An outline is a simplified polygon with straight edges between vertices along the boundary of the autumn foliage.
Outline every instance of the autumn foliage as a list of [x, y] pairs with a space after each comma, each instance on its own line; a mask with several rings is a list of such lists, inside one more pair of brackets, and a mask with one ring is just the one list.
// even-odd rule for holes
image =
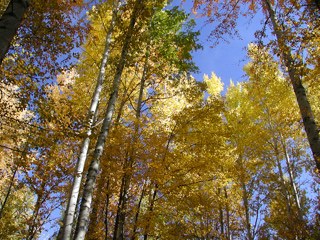
[[[227, 35], [237, 34], [237, 20], [240, 15], [249, 16], [261, 10], [270, 17], [274, 6], [275, 23], [266, 22], [275, 34], [280, 31], [283, 36], [274, 35], [268, 43], [264, 32], [258, 32], [256, 42], [248, 45], [247, 52], [248, 61], [244, 67], [245, 81], [227, 84], [213, 72], [197, 80], [191, 75], [198, 70], [191, 53], [201, 49], [195, 22], [181, 7], [167, 6], [166, 1], [63, 1], [34, 1], [30, 5], [1, 67], [0, 133], [0, 239], [7, 239], [123, 239], [319, 239], [319, 173], [314, 164], [314, 156], [311, 152], [306, 129], [289, 72], [291, 66], [304, 89], [310, 103], [315, 124], [319, 124], [319, 39], [317, 2], [307, 1], [194, 1], [193, 11], [199, 16], [206, 17], [209, 23], [218, 22], [210, 37], [218, 41]], [[66, 211], [74, 181], [80, 174], [82, 179], [71, 218], [70, 228], [66, 227]], [[84, 141], [88, 144], [81, 172], [78, 167]], [[92, 110], [93, 96], [97, 96], [96, 109]], [[8, 2], [2, 0], [3, 11]], [[276, 26], [281, 21], [281, 30]]]

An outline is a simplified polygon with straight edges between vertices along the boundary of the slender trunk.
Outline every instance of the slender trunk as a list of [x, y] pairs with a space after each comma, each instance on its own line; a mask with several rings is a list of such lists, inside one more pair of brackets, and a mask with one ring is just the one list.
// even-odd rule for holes
[[282, 32], [276, 15], [272, 5], [269, 0], [265, 0], [265, 1], [270, 18], [272, 22], [273, 28], [278, 42], [278, 46], [282, 54], [283, 59], [288, 70], [289, 75], [296, 97], [300, 110], [310, 147], [312, 151], [314, 159], [317, 167], [320, 171], [320, 144], [319, 131], [313, 116], [313, 113], [309, 102], [307, 98], [305, 88], [303, 87], [301, 79], [297, 71], [296, 65], [292, 56], [290, 48], [286, 45], [285, 41], [285, 37]]
[[80, 152], [72, 185], [67, 207], [65, 214], [62, 235], [62, 240], [68, 240], [71, 238], [73, 222], [75, 217], [75, 212], [79, 195], [80, 187], [82, 179], [83, 171], [87, 156], [90, 140], [90, 136], [92, 133], [92, 128], [94, 124], [97, 113], [98, 106], [102, 89], [103, 82], [105, 77], [106, 67], [107, 62], [110, 52], [111, 35], [116, 21], [118, 11], [120, 7], [121, 1], [119, 0], [116, 7], [114, 8], [113, 13], [112, 19], [106, 37], [105, 47], [96, 86], [93, 95], [92, 99], [91, 104], [87, 118], [88, 126], [86, 137], [83, 141], [80, 150]]
[[109, 180], [108, 178], [107, 187], [106, 203], [105, 208], [105, 218], [104, 222], [105, 226], [105, 240], [108, 240], [108, 214], [109, 200], [110, 196], [109, 195]]
[[266, 108], [267, 115], [270, 128], [272, 136], [273, 145], [274, 153], [275, 153], [276, 161], [280, 177], [281, 186], [282, 190], [282, 194], [283, 194], [285, 198], [287, 214], [290, 229], [293, 233], [294, 229], [293, 218], [292, 210], [290, 202], [290, 200], [287, 188], [285, 182], [283, 173], [282, 168], [279, 157], [278, 141], [277, 139], [274, 131], [272, 122], [268, 108]]
[[286, 145], [284, 141], [282, 141], [282, 145], [285, 156], [287, 166], [288, 170], [289, 177], [290, 179], [290, 183], [293, 190], [293, 193], [294, 197], [298, 212], [299, 222], [300, 220], [302, 224], [303, 220], [304, 222], [303, 217], [302, 211], [301, 209], [299, 197], [296, 186], [294, 181], [293, 172], [292, 173], [290, 158], [287, 151]]
[[[224, 236], [224, 228], [223, 213], [222, 204], [219, 204], [219, 214], [220, 228], [221, 236]], [[221, 197], [221, 188], [218, 188], [218, 193], [220, 199]]]
[[294, 232], [294, 228], [293, 219], [292, 210], [289, 197], [288, 191], [286, 186], [282, 169], [281, 164], [279, 158], [279, 154], [278, 150], [277, 145], [275, 145], [276, 159], [281, 182], [282, 192], [285, 198], [286, 203], [287, 213], [289, 224], [292, 232], [293, 230]]
[[44, 200], [43, 199], [44, 197], [43, 192], [45, 188], [46, 182], [44, 180], [41, 184], [39, 193], [40, 192], [42, 194], [37, 194], [37, 201], [36, 201], [32, 217], [29, 225], [28, 234], [27, 240], [32, 240], [36, 234], [38, 230], [37, 226], [36, 225], [37, 220], [40, 210], [41, 204], [42, 204]]
[[133, 30], [136, 22], [138, 10], [141, 4], [140, 5], [141, 0], [137, 0], [135, 4], [134, 8], [123, 47], [121, 52], [120, 61], [117, 68], [113, 83], [113, 88], [108, 104], [105, 117], [103, 123], [96, 145], [95, 149], [90, 166], [88, 171], [87, 178], [84, 189], [76, 231], [75, 236], [75, 240], [82, 240], [85, 236], [87, 223], [88, 221], [94, 187], [100, 164], [100, 159], [102, 155], [106, 139], [108, 135], [113, 115], [118, 94], [121, 76], [124, 68]]
[[[124, 207], [124, 196], [126, 195], [126, 191], [125, 191], [127, 183], [127, 177], [128, 177], [125, 173], [122, 178], [120, 191], [119, 196], [118, 206], [117, 211], [115, 223], [113, 238], [115, 240], [119, 240], [123, 238], [122, 233], [122, 229], [124, 229], [120, 227], [120, 223], [122, 219], [121, 212]], [[124, 169], [126, 168], [124, 164]]]
[[19, 166], [17, 166], [13, 173], [12, 177], [11, 177], [8, 190], [3, 203], [1, 205], [0, 216], [0, 220], [2, 217], [3, 211], [6, 205], [8, 199], [11, 193], [11, 191], [14, 181], [16, 174], [18, 170]]
[[246, 223], [247, 233], [248, 240], [253, 240], [253, 238], [251, 232], [250, 215], [249, 210], [249, 206], [248, 195], [245, 183], [242, 179], [241, 182], [243, 193], [243, 199], [245, 210]]
[[220, 228], [221, 236], [222, 236], [226, 235], [224, 233], [224, 227], [223, 214], [223, 210], [221, 204], [219, 207], [219, 214]]
[[95, 238], [94, 234], [96, 226], [97, 226], [98, 214], [98, 206], [99, 208], [98, 200], [95, 200], [93, 204], [93, 209], [90, 215], [90, 219], [88, 229], [88, 235], [87, 240], [94, 240]]
[[97, 196], [93, 204], [92, 211], [90, 215], [90, 219], [87, 234], [87, 240], [91, 240], [89, 239], [96, 240], [98, 237], [100, 240], [101, 236], [101, 232], [99, 229], [98, 224], [103, 221], [105, 228], [105, 239], [107, 239], [108, 235], [108, 216], [109, 194], [109, 185], [110, 181], [109, 176], [107, 179], [103, 178], [104, 179], [100, 179], [97, 189], [103, 189], [103, 192], [107, 192], [105, 197], [106, 201], [102, 200], [101, 193]]
[[200, 226], [199, 234], [201, 236], [199, 238], [203, 240], [205, 240], [204, 233], [205, 232], [204, 229], [203, 216], [201, 213], [200, 218], [200, 222], [199, 220]]
[[118, 234], [114, 234], [114, 239], [123, 239], [123, 235], [122, 235], [124, 227], [125, 220], [126, 214], [126, 206], [131, 179], [132, 173], [132, 167], [134, 163], [135, 159], [134, 153], [135, 151], [135, 146], [137, 139], [138, 141], [139, 130], [140, 124], [139, 124], [141, 113], [142, 101], [145, 84], [146, 79], [148, 70], [148, 49], [147, 51], [144, 66], [143, 72], [140, 83], [140, 88], [137, 106], [136, 111], [136, 120], [133, 138], [132, 139], [132, 145], [129, 157], [125, 164], [124, 169], [125, 174], [124, 176], [125, 182], [123, 191], [122, 196], [122, 200], [119, 211], [120, 215], [119, 217], [119, 221], [116, 221], [117, 224], [114, 226], [116, 227], [114, 232]]
[[115, 118], [114, 125], [117, 126], [120, 122], [121, 117], [123, 108], [127, 100], [125, 97], [120, 103], [119, 111], [117, 117]]
[[229, 209], [228, 198], [227, 189], [228, 188], [224, 187], [224, 191], [226, 202], [226, 209], [227, 225], [227, 239], [229, 240], [231, 239], [230, 228], [230, 214]]
[[[152, 214], [154, 206], [155, 200], [157, 193], [158, 188], [156, 184], [155, 187], [155, 189], [151, 200], [148, 212], [148, 214]], [[145, 229], [144, 240], [147, 240], [148, 238], [149, 231], [151, 218], [149, 215], [147, 218], [147, 225]]]
[[[146, 56], [145, 59], [143, 72], [140, 83], [140, 89], [138, 101], [137, 106], [136, 116], [136, 120], [139, 121], [141, 113], [142, 102], [144, 87], [145, 89], [145, 84], [147, 76], [148, 70], [148, 66], [149, 52], [148, 54], [149, 49], [147, 48]], [[138, 132], [139, 128], [139, 123], [137, 123], [135, 128], [135, 132]], [[137, 139], [137, 136], [136, 137]]]
[[108, 212], [109, 198], [107, 198], [106, 205], [105, 220], [104, 219], [105, 229], [105, 240], [108, 240]]
[[11, 0], [8, 5], [8, 6], [6, 10], [3, 14], [0, 20], [0, 66], [9, 48], [11, 43], [18, 29], [19, 28], [24, 15], [29, 5], [29, 0]]
[[3, 211], [6, 206], [6, 204], [11, 193], [11, 191], [14, 181], [15, 178], [18, 170], [21, 164], [22, 160], [26, 155], [28, 147], [28, 139], [26, 143], [19, 159], [17, 163], [17, 165], [10, 180], [9, 188], [7, 192], [6, 196], [3, 203], [1, 205], [0, 216], [0, 220], [2, 217]]
[[241, 184], [242, 190], [242, 197], [245, 209], [245, 216], [246, 222], [247, 236], [248, 240], [253, 240], [251, 227], [250, 220], [249, 206], [248, 195], [246, 186], [245, 182], [245, 178], [244, 173], [245, 175], [245, 169], [243, 165], [243, 160], [241, 155], [240, 155], [238, 160], [241, 173], [240, 174], [239, 179]]
[[[305, 226], [305, 222], [301, 208], [299, 197], [299, 195], [297, 191], [296, 185], [294, 181], [293, 173], [291, 167], [290, 157], [289, 157], [284, 139], [282, 139], [282, 145], [285, 156], [289, 176], [290, 180], [290, 184], [292, 188], [293, 192], [294, 199], [296, 204], [297, 208], [298, 217], [302, 236], [301, 237], [300, 235], [301, 239], [306, 239], [304, 238], [308, 235], [307, 234]], [[296, 226], [295, 229], [297, 229]]]
[[[97, 196], [99, 197], [96, 197], [94, 202], [93, 204], [92, 211], [90, 215], [90, 219], [88, 229], [88, 235], [87, 240], [95, 240], [97, 236], [96, 237], [97, 224], [101, 221], [99, 217], [99, 212], [103, 211], [104, 207], [104, 206], [103, 202], [101, 205], [101, 196]], [[98, 189], [104, 189], [105, 185], [105, 179], [100, 179], [98, 187]], [[107, 183], [108, 185], [108, 180]]]
[[[125, 175], [125, 180], [123, 196], [122, 201], [120, 208], [120, 213], [118, 229], [118, 233], [117, 240], [123, 240], [124, 238], [124, 234], [123, 236], [124, 230], [125, 221], [126, 215], [126, 207], [128, 198], [130, 182], [131, 178], [131, 174], [130, 173]], [[131, 169], [130, 166], [129, 168]]]
[[140, 212], [141, 205], [145, 192], [145, 188], [143, 185], [142, 193], [141, 193], [137, 208], [137, 212], [136, 212], [134, 224], [132, 238], [131, 236], [131, 240], [135, 240], [136, 238], [136, 233], [138, 222], [138, 220]]

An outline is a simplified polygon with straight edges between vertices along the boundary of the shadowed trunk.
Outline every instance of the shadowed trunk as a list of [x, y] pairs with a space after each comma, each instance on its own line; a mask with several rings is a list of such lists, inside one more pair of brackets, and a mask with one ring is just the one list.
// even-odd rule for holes
[[242, 181], [241, 180], [242, 190], [243, 196], [242, 196], [245, 209], [246, 226], [247, 230], [247, 234], [248, 240], [253, 240], [253, 238], [251, 232], [250, 215], [249, 210], [249, 206], [248, 195], [245, 183]]
[[290, 182], [290, 184], [292, 188], [294, 199], [296, 204], [299, 222], [302, 235], [302, 239], [305, 239], [305, 236], [307, 236], [306, 228], [300, 203], [299, 196], [294, 179], [293, 173], [292, 171], [290, 158], [288, 153], [285, 141], [282, 136], [281, 141], [282, 145], [285, 156], [287, 166]]
[[226, 208], [227, 224], [227, 239], [229, 240], [231, 239], [230, 226], [230, 212], [229, 208], [228, 199], [227, 187], [224, 187], [224, 191], [226, 202]]
[[0, 66], [9, 49], [11, 42], [17, 31], [20, 26], [21, 22], [26, 11], [29, 5], [29, 0], [11, 0], [6, 10], [3, 14], [0, 20]]
[[[119, 196], [118, 206], [117, 211], [115, 223], [113, 237], [114, 240], [123, 239], [123, 237], [122, 233], [123, 227], [121, 229], [120, 226], [119, 226], [122, 219], [122, 212], [121, 212], [124, 207], [125, 203], [124, 202], [124, 196], [128, 193], [125, 191], [128, 180], [127, 177], [128, 177], [125, 173], [124, 176], [122, 178], [120, 191]], [[124, 222], [122, 225], [123, 226]]]

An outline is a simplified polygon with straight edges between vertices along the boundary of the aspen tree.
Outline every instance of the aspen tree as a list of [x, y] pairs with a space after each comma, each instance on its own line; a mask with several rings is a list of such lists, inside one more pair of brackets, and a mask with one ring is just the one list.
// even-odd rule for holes
[[317, 127], [310, 104], [307, 98], [305, 89], [302, 84], [301, 78], [297, 71], [297, 67], [294, 60], [292, 55], [291, 50], [286, 44], [284, 40], [285, 36], [281, 30], [278, 20], [272, 5], [269, 0], [264, 0], [272, 23], [273, 29], [277, 38], [278, 43], [283, 59], [288, 70], [289, 75], [297, 100], [299, 106], [305, 129], [308, 139], [313, 155], [317, 167], [320, 171], [320, 140], [318, 127]]
[[[309, 143], [317, 167], [320, 171], [320, 140], [318, 127], [314, 119], [313, 113], [304, 88], [298, 68], [299, 67], [295, 58], [292, 52], [291, 46], [287, 43], [287, 39], [291, 39], [295, 40], [295, 36], [288, 35], [282, 27], [277, 18], [273, 5], [274, 3], [269, 0], [251, 1], [253, 0], [242, 0], [238, 1], [230, 0], [222, 2], [218, 1], [208, 0], [202, 1], [194, 0], [194, 10], [199, 10], [203, 4], [204, 6], [202, 16], [207, 16], [210, 23], [216, 20], [220, 22], [210, 35], [210, 37], [214, 37], [217, 43], [221, 39], [223, 39], [223, 34], [236, 35], [238, 34], [236, 27], [237, 25], [237, 20], [240, 15], [247, 16], [255, 14], [259, 6], [261, 5], [266, 16], [267, 20], [271, 19], [272, 29], [277, 41], [276, 47], [280, 54], [286, 68], [298, 102], [302, 119]], [[290, 6], [292, 10], [298, 5], [296, 1], [286, 0], [288, 1], [279, 1], [279, 6], [286, 8], [286, 5]], [[246, 11], [242, 12], [241, 9], [242, 5], [247, 7]], [[304, 21], [301, 25], [306, 24], [310, 24]]]
[[127, 32], [122, 50], [121, 52], [120, 61], [117, 67], [116, 73], [114, 77], [113, 86], [105, 116], [98, 139], [89, 169], [88, 171], [86, 183], [84, 189], [83, 196], [81, 202], [80, 210], [75, 235], [76, 240], [84, 239], [86, 231], [86, 226], [89, 219], [89, 214], [95, 182], [98, 172], [100, 164], [100, 160], [105, 142], [108, 135], [110, 126], [112, 119], [117, 98], [118, 94], [120, 81], [123, 69], [126, 62], [126, 58], [129, 51], [129, 46], [134, 29], [135, 24], [141, 13], [145, 7], [144, 3], [139, 0], [135, 1], [135, 2]]
[[[257, 125], [261, 125], [260, 145], [264, 146], [265, 152], [261, 157], [265, 158], [270, 164], [271, 169], [277, 170], [277, 174], [268, 173], [264, 173], [264, 178], [272, 179], [268, 185], [268, 192], [278, 192], [277, 200], [272, 207], [276, 206], [278, 200], [283, 214], [282, 220], [286, 223], [282, 226], [287, 228], [288, 237], [297, 238], [307, 237], [306, 224], [303, 218], [302, 210], [295, 186], [294, 179], [291, 166], [288, 163], [288, 149], [284, 148], [283, 143], [290, 139], [290, 149], [294, 149], [298, 152], [301, 147], [299, 143], [299, 138], [302, 139], [297, 122], [299, 118], [298, 106], [295, 100], [293, 91], [289, 88], [287, 83], [280, 70], [279, 65], [266, 50], [262, 49], [255, 45], [250, 45], [248, 51], [248, 55], [253, 60], [246, 65], [244, 69], [249, 77], [248, 81], [242, 84], [244, 91], [243, 92], [248, 100], [248, 104], [254, 106], [256, 111], [255, 116], [252, 116]], [[287, 172], [282, 163], [284, 159], [287, 163]], [[301, 157], [296, 156], [295, 161], [299, 163]], [[301, 171], [301, 166], [295, 169], [295, 173]], [[275, 184], [278, 185], [277, 189], [271, 186]], [[286, 171], [289, 176], [289, 182], [287, 179]], [[256, 149], [258, 150], [260, 146], [257, 144]], [[279, 235], [283, 234], [279, 230]], [[273, 221], [270, 217], [269, 222]], [[279, 219], [280, 215], [275, 217]], [[275, 222], [274, 225], [280, 225]], [[271, 197], [270, 201], [273, 201]]]
[[[147, 150], [137, 148], [142, 145], [140, 137], [136, 137], [137, 115], [140, 115], [141, 104], [145, 106], [153, 101], [162, 95], [154, 96], [144, 91], [139, 94], [137, 89], [138, 83], [137, 78], [141, 75], [140, 83], [148, 80], [148, 83], [142, 84], [150, 87], [154, 87], [158, 84], [162, 86], [167, 82], [171, 81], [162, 75], [174, 74], [177, 72], [190, 71], [194, 70], [194, 65], [191, 60], [190, 51], [200, 47], [196, 42], [198, 33], [191, 31], [194, 25], [193, 21], [187, 21], [188, 15], [182, 11], [175, 8], [171, 10], [158, 11], [156, 20], [140, 34], [140, 38], [144, 44], [143, 49], [133, 46], [146, 55], [132, 60], [138, 62], [134, 65], [130, 62], [124, 72], [120, 91], [122, 100], [118, 105], [118, 113], [115, 119], [115, 126], [109, 136], [110, 142], [102, 163], [102, 176], [99, 180], [99, 186], [104, 186], [103, 181], [108, 178], [106, 175], [116, 174], [118, 181], [122, 183], [119, 190], [119, 198], [117, 198], [118, 209], [115, 213], [116, 219], [112, 218], [110, 222], [115, 224], [105, 228], [110, 236], [110, 229], [113, 229], [114, 237], [121, 238], [124, 231], [127, 236], [131, 234], [131, 222], [133, 209], [132, 202], [125, 203], [129, 197], [131, 200], [135, 195], [136, 184], [137, 179], [132, 177], [137, 170], [130, 166], [136, 163], [136, 154]], [[95, 231], [95, 235], [98, 230], [101, 234], [102, 227], [101, 223], [103, 221], [98, 218], [99, 228], [95, 222], [94, 214], [90, 220], [90, 232]], [[100, 197], [95, 196], [94, 207], [98, 207], [98, 209], [93, 209], [93, 213], [101, 214], [103, 210], [103, 202]], [[115, 141], [122, 143], [121, 152], [114, 151], [112, 146]], [[119, 175], [119, 169], [117, 169], [117, 163], [108, 163], [106, 162], [121, 160], [122, 170]], [[114, 185], [118, 185], [116, 179], [110, 176], [110, 182]], [[109, 208], [106, 212], [114, 211], [114, 205], [108, 203]], [[147, 71], [143, 71], [143, 66], [149, 69], [148, 77], [146, 78]], [[143, 123], [148, 117], [143, 116]], [[114, 169], [110, 170], [111, 165], [115, 165]], [[138, 109], [133, 102], [137, 102]], [[129, 218], [125, 222], [121, 219]], [[134, 166], [142, 164], [141, 161]], [[164, 33], [167, 38], [162, 38]], [[149, 63], [145, 65], [147, 58]], [[132, 123], [128, 127], [128, 121]], [[122, 138], [127, 140], [123, 143]], [[126, 155], [124, 159], [121, 154]], [[132, 164], [128, 163], [128, 158]], [[110, 219], [105, 219], [108, 223]], [[127, 142], [130, 142], [126, 148]], [[151, 27], [152, 33], [149, 32]], [[125, 120], [125, 124], [121, 123]], [[149, 126], [151, 130], [153, 126]]]
[[71, 189], [65, 214], [61, 239], [66, 240], [71, 238], [72, 231], [73, 221], [75, 217], [75, 212], [81, 184], [83, 171], [85, 164], [90, 141], [90, 137], [97, 113], [98, 104], [100, 100], [100, 96], [106, 72], [106, 67], [107, 61], [110, 53], [109, 44], [110, 46], [112, 32], [116, 22], [117, 14], [121, 4], [120, 0], [113, 3], [113, 10], [112, 17], [108, 31], [106, 35], [105, 47], [101, 63], [96, 85], [95, 90], [93, 94], [91, 104], [87, 118], [88, 126], [86, 137], [83, 141], [81, 146], [80, 151], [79, 157], [77, 161], [76, 169]]

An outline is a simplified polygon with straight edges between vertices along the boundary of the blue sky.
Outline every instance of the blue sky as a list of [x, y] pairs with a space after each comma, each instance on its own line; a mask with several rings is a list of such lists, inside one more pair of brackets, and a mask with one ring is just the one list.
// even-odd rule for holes
[[[197, 25], [195, 29], [201, 31], [200, 41], [204, 48], [192, 54], [194, 57], [194, 61], [200, 70], [200, 73], [194, 75], [197, 81], [201, 81], [204, 74], [206, 74], [210, 76], [212, 71], [224, 82], [225, 91], [231, 79], [235, 82], [243, 81], [245, 78], [241, 77], [244, 75], [243, 67], [248, 60], [246, 57], [246, 52], [245, 48], [252, 42], [255, 40], [254, 33], [262, 28], [262, 26], [260, 22], [262, 18], [262, 13], [256, 15], [249, 24], [248, 19], [242, 18], [239, 19], [237, 28], [240, 34], [242, 39], [235, 38], [233, 39], [228, 39], [230, 44], [222, 42], [213, 48], [209, 47], [213, 44], [207, 40], [208, 36], [213, 28], [215, 23], [205, 25], [205, 18], [196, 18], [192, 13], [191, 18], [195, 18]], [[192, 4], [192, 0], [188, 0], [182, 5], [186, 12], [191, 12]], [[182, 2], [179, 0], [174, 0], [172, 5], [178, 5]]]

